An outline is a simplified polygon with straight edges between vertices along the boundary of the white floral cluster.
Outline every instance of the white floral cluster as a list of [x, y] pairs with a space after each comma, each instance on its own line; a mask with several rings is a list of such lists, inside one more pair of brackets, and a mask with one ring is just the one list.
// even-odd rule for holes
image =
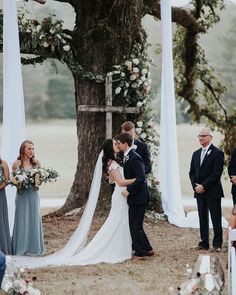
[[158, 136], [155, 124], [154, 123], [150, 116], [150, 112], [149, 105], [151, 101], [151, 82], [152, 84], [150, 69], [151, 60], [148, 57], [147, 52], [147, 48], [145, 48], [140, 44], [135, 44], [132, 52], [129, 58], [124, 58], [124, 62], [120, 65], [114, 65], [112, 72], [107, 73], [107, 76], [112, 76], [114, 81], [119, 81], [115, 89], [115, 95], [122, 98], [126, 100], [127, 105], [134, 104], [140, 108], [140, 112], [138, 121], [136, 123], [137, 126], [136, 131], [138, 135], [142, 140], [146, 141], [150, 144], [153, 156], [157, 156]]
[[107, 76], [114, 76], [120, 81], [115, 89], [115, 95], [122, 95], [125, 99], [127, 96], [128, 100], [136, 94], [136, 98], [138, 98], [137, 105], [139, 107], [146, 105], [144, 99], [148, 96], [151, 89], [151, 74], [149, 69], [150, 67], [150, 61], [147, 57], [145, 52], [140, 44], [135, 44], [133, 52], [129, 58], [124, 60], [124, 62], [120, 65], [114, 65], [113, 67], [114, 71], [107, 73]]
[[5, 273], [2, 283], [2, 289], [8, 294], [20, 294], [37, 295], [41, 295], [41, 294], [40, 290], [39, 290], [33, 286], [33, 281], [37, 281], [36, 277], [33, 277], [31, 281], [23, 279], [23, 273], [26, 271], [22, 268], [20, 269], [15, 266], [10, 256], [6, 256], [6, 263], [7, 267]]
[[35, 168], [28, 170], [24, 170], [26, 169], [19, 168], [12, 172], [12, 178], [10, 179], [10, 183], [18, 188], [19, 192], [21, 189], [34, 187], [37, 188], [43, 183], [52, 182], [52, 181], [56, 181], [58, 176], [59, 176], [58, 172], [52, 168], [46, 168], [40, 167], [42, 168]]
[[26, 19], [24, 12], [19, 13], [19, 28], [22, 33], [31, 33], [31, 43], [34, 48], [41, 47], [46, 48], [52, 52], [54, 52], [56, 47], [59, 48], [66, 53], [71, 49], [68, 43], [68, 36], [63, 33], [63, 20], [54, 20], [53, 14], [48, 16], [48, 17], [43, 19], [41, 23], [34, 19]]

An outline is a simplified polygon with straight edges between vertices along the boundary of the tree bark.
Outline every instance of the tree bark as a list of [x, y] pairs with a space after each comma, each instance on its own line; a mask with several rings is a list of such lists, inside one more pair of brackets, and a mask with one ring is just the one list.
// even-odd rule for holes
[[[77, 18], [73, 34], [73, 42], [77, 52], [78, 62], [88, 71], [99, 73], [105, 73], [110, 71], [112, 65], [119, 64], [124, 56], [129, 56], [131, 50], [135, 42], [144, 44], [146, 40], [146, 35], [141, 25], [143, 1], [139, 0], [123, 0], [113, 1], [109, 0], [103, 1], [98, 0], [89, 1], [85, 0], [78, 2], [75, 6]], [[59, 213], [64, 213], [72, 209], [82, 206], [87, 199], [91, 183], [95, 163], [99, 153], [101, 144], [105, 138], [105, 113], [83, 112], [78, 111], [78, 105], [90, 105], [105, 106], [105, 87], [104, 82], [100, 84], [89, 80], [83, 80], [74, 75], [75, 89], [75, 100], [77, 115], [78, 157], [78, 162], [73, 184], [65, 204], [59, 211]], [[124, 116], [116, 114], [114, 120], [113, 132], [119, 132]], [[114, 97], [113, 105], [123, 105], [123, 101], [116, 101]]]

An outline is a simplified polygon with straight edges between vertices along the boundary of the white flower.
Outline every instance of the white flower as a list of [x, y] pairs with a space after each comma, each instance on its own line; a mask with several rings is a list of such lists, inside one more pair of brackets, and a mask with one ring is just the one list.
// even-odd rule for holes
[[135, 60], [134, 58], [132, 62], [136, 65], [140, 64], [139, 63], [139, 61], [136, 57]]
[[143, 68], [141, 72], [143, 76], [144, 75], [147, 74], [148, 70], [145, 68]]
[[137, 80], [135, 79], [137, 78], [136, 75], [131, 75], [130, 78], [131, 81]]
[[145, 76], [141, 76], [141, 79], [143, 82], [146, 81], [146, 77]]
[[43, 45], [45, 48], [49, 47], [49, 45], [45, 40], [43, 44]]
[[28, 27], [26, 30], [27, 33], [31, 33], [31, 31]]
[[107, 75], [107, 77], [110, 77], [114, 74], [112, 72], [108, 72]]
[[65, 45], [64, 47], [63, 45], [63, 50], [65, 51], [69, 51], [70, 50], [70, 46], [69, 45]]
[[136, 67], [134, 67], [133, 70], [134, 73], [138, 73], [139, 71], [140, 70]]
[[125, 84], [126, 89], [127, 88], [129, 88], [129, 84], [130, 85], [127, 81]]
[[137, 124], [138, 127], [142, 128], [143, 124], [143, 122], [142, 121], [138, 121]]
[[40, 32], [41, 28], [41, 26], [39, 24], [37, 27], [37, 32]]
[[125, 73], [123, 72], [121, 72], [121, 77], [125, 77]]
[[137, 102], [136, 106], [139, 107], [143, 106], [142, 105], [142, 102], [138, 101], [140, 102]]
[[43, 34], [39, 36], [39, 39], [42, 40], [44, 36]]
[[55, 30], [54, 29], [50, 29], [50, 33], [53, 34], [55, 33]]
[[127, 88], [124, 92], [123, 96], [124, 94], [124, 97], [126, 97], [128, 92]]
[[20, 268], [20, 272], [22, 273], [26, 271], [25, 270], [24, 268]]
[[143, 139], [145, 139], [147, 137], [146, 133], [142, 132], [144, 133], [141, 133], [140, 137]]
[[141, 134], [142, 130], [142, 128], [136, 128], [136, 130], [137, 134]]
[[115, 90], [115, 94], [117, 95], [118, 94], [121, 92], [121, 87], [117, 87]]
[[60, 34], [56, 34], [56, 37], [61, 40], [62, 38]]
[[132, 62], [130, 61], [126, 61], [125, 64], [127, 66], [128, 70], [131, 70], [132, 68]]

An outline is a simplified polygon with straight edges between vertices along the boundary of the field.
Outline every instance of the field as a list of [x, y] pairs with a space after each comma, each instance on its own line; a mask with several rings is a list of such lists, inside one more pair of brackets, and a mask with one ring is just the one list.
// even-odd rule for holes
[[[35, 144], [36, 156], [41, 162], [42, 166], [46, 167], [50, 166], [54, 168], [59, 172], [61, 176], [55, 184], [53, 184], [44, 186], [40, 189], [42, 198], [61, 198], [65, 199], [68, 193], [73, 181], [77, 160], [77, 148], [76, 125], [74, 120], [62, 120], [60, 121], [50, 121], [42, 123], [29, 123], [26, 127], [27, 138], [31, 139]], [[192, 189], [188, 177], [189, 168], [192, 152], [199, 147], [197, 136], [200, 126], [183, 124], [177, 126], [178, 146], [181, 188], [183, 198], [192, 199]], [[222, 177], [222, 180], [226, 197], [230, 200], [230, 184], [227, 177]], [[218, 145], [221, 139], [221, 134], [214, 134], [213, 142]]]

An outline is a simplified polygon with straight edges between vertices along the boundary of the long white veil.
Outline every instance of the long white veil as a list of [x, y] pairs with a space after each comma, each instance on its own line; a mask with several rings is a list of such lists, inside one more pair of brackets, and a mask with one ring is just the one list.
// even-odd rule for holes
[[87, 241], [89, 231], [92, 220], [97, 203], [98, 198], [100, 190], [102, 175], [102, 161], [103, 151], [101, 151], [97, 160], [96, 165], [94, 171], [93, 178], [88, 199], [84, 212], [77, 228], [67, 243], [64, 248], [50, 255], [42, 257], [17, 256], [13, 256], [12, 259], [16, 266], [32, 268], [37, 268], [49, 266], [62, 266], [67, 264], [72, 257], [80, 252], [84, 248]]

